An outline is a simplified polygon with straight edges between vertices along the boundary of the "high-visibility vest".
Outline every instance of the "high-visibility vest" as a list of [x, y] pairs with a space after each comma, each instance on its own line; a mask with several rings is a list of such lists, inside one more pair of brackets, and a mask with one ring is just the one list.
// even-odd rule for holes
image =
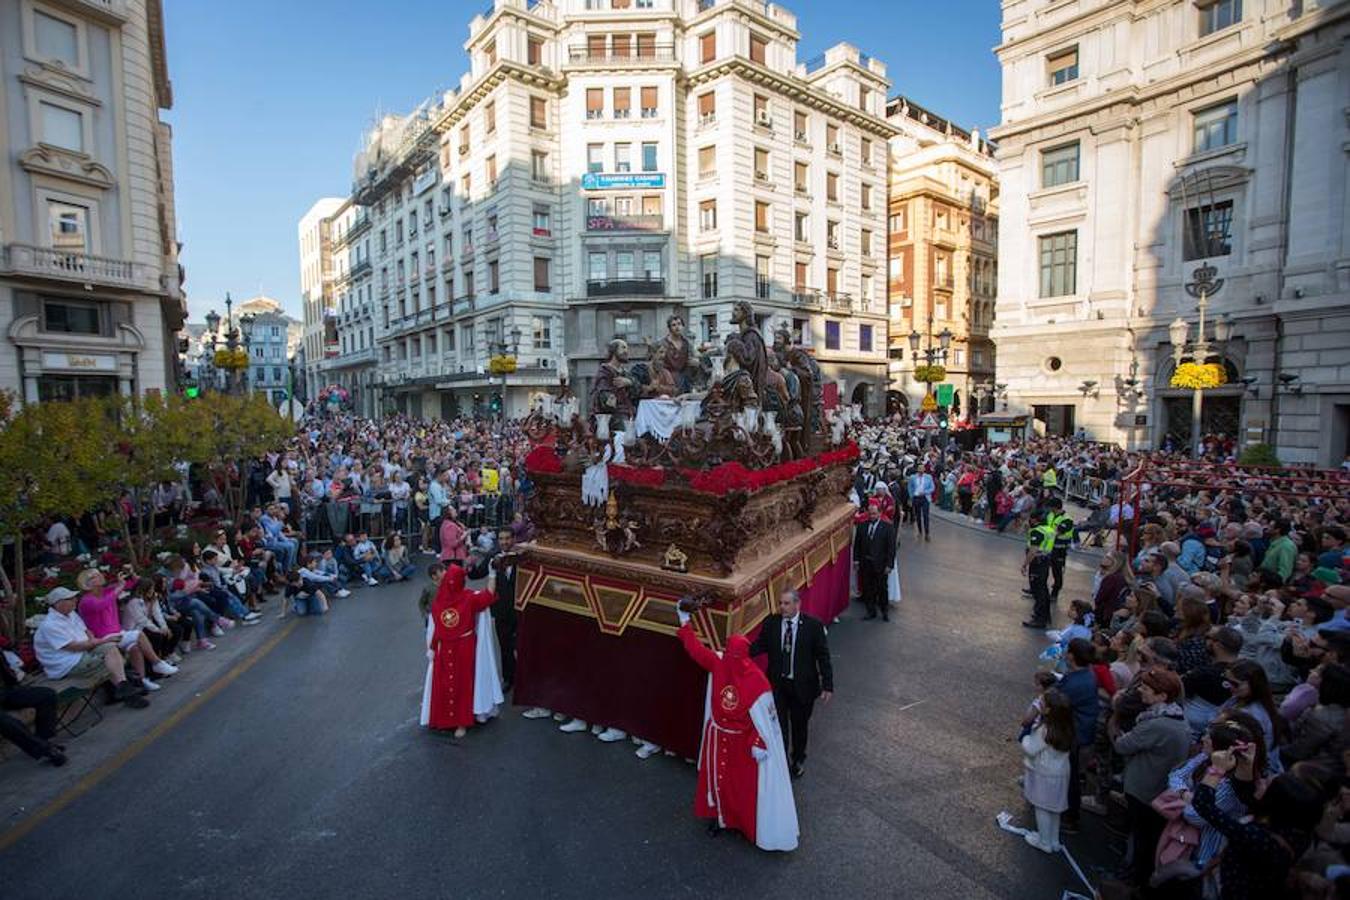
[[1045, 525], [1039, 525], [1027, 530], [1027, 546], [1043, 554], [1048, 554], [1054, 549], [1055, 532], [1052, 527]]

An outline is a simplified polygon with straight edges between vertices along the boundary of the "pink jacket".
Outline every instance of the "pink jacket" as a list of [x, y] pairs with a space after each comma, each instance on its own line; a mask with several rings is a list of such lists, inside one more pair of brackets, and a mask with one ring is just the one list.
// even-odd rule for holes
[[116, 581], [105, 585], [101, 590], [86, 592], [81, 598], [78, 605], [78, 613], [95, 637], [101, 637], [122, 631], [117, 601], [119, 594], [133, 585]]

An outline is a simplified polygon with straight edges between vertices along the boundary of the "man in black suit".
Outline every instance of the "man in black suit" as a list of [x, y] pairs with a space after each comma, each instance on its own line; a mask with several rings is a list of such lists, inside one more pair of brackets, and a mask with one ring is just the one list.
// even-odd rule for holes
[[768, 654], [767, 674], [773, 689], [778, 718], [783, 732], [784, 747], [788, 750], [793, 778], [802, 776], [806, 753], [809, 721], [816, 698], [828, 703], [833, 694], [833, 677], [826, 629], [819, 620], [800, 612], [800, 599], [795, 591], [787, 590], [778, 599], [779, 613], [767, 616], [750, 650], [750, 655]]
[[891, 524], [881, 519], [879, 505], [868, 504], [868, 520], [856, 526], [853, 544], [854, 561], [858, 568], [858, 579], [859, 591], [867, 609], [866, 619], [875, 619], [879, 612], [884, 621], [889, 621], [887, 589], [887, 578], [894, 563], [896, 541], [894, 529]]
[[509, 691], [514, 681], [517, 626], [517, 616], [514, 604], [516, 597], [517, 559], [514, 548], [514, 535], [510, 528], [503, 527], [497, 530], [497, 537], [499, 553], [494, 562], [496, 597], [491, 608], [501, 657], [502, 688], [504, 692]]

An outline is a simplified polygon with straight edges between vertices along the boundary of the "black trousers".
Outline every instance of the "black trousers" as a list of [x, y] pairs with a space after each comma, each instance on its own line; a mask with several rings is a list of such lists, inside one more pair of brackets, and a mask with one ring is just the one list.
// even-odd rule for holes
[[1126, 795], [1132, 845], [1132, 870], [1134, 883], [1140, 886], [1147, 885], [1153, 873], [1155, 866], [1156, 849], [1166, 823], [1163, 817], [1148, 804], [1130, 795]]
[[1067, 554], [1067, 547], [1057, 547], [1050, 553], [1051, 585], [1050, 592], [1052, 596], [1057, 597], [1060, 593], [1063, 582], [1064, 571]]
[[32, 708], [35, 712], [35, 734], [27, 729], [17, 718], [0, 713], [0, 736], [11, 741], [31, 757], [40, 759], [48, 753], [48, 741], [56, 734], [57, 712], [57, 693], [49, 688], [20, 686], [5, 691], [0, 697], [0, 709], [13, 710]]
[[516, 647], [517, 623], [513, 610], [511, 615], [494, 615], [494, 625], [498, 641], [501, 658], [501, 673], [504, 688], [513, 685], [516, 661], [515, 655]]
[[1048, 583], [1048, 579], [1050, 571], [1050, 559], [1048, 555], [1043, 555], [1032, 560], [1028, 566], [1030, 586], [1034, 602], [1032, 620], [1037, 623], [1048, 623], [1050, 618], [1050, 608], [1051, 604]]
[[809, 721], [814, 705], [814, 700], [804, 701], [800, 699], [794, 686], [789, 682], [780, 682], [774, 686], [774, 697], [785, 748], [791, 765], [802, 765], [806, 758], [806, 751], [809, 729]]
[[865, 561], [858, 566], [859, 592], [869, 614], [877, 613], [885, 610], [888, 601], [886, 583], [886, 572], [878, 571]]

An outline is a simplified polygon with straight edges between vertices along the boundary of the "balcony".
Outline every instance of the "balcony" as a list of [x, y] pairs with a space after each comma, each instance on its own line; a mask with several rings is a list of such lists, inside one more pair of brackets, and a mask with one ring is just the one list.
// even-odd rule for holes
[[575, 46], [568, 49], [568, 65], [628, 65], [641, 66], [656, 63], [671, 63], [675, 61], [674, 45], [665, 43], [626, 49], [593, 49], [583, 46]]
[[350, 270], [349, 277], [353, 280], [370, 274], [373, 270], [371, 262], [367, 259], [360, 262]]
[[21, 244], [0, 245], [0, 271], [14, 275], [123, 288], [143, 288], [150, 279], [143, 274], [143, 266], [131, 261]]
[[361, 215], [353, 220], [347, 230], [334, 238], [333, 244], [335, 249], [343, 247], [353, 240], [369, 231], [371, 227], [371, 221], [369, 215]]
[[663, 296], [665, 292], [665, 278], [621, 278], [619, 279], [593, 279], [587, 281], [586, 297], [641, 296]]
[[54, 0], [55, 6], [64, 7], [75, 13], [88, 15], [109, 25], [120, 26], [128, 22], [128, 14], [125, 0]]
[[584, 226], [587, 232], [631, 231], [659, 231], [663, 229], [665, 224], [663, 214], [639, 214], [635, 215], [587, 215]]

